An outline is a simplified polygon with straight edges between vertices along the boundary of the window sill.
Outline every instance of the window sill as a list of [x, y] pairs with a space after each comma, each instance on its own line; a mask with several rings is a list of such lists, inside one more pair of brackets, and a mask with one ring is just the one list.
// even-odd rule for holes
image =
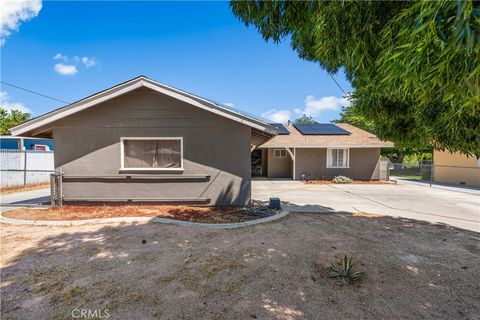
[[336, 167], [328, 166], [325, 168], [330, 169], [348, 169], [351, 167]]
[[177, 172], [183, 172], [184, 170], [184, 168], [120, 168], [119, 171], [120, 173], [137, 172], [170, 172], [168, 173]]

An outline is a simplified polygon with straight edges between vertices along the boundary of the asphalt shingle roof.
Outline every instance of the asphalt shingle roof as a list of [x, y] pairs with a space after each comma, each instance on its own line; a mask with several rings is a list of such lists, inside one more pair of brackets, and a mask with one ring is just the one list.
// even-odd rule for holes
[[303, 135], [291, 124], [287, 126], [285, 126], [290, 133], [289, 135], [279, 135], [275, 136], [270, 140], [259, 146], [259, 148], [281, 148], [286, 147], [311, 148], [334, 147], [393, 147], [393, 143], [388, 141], [382, 141], [375, 135], [366, 131], [348, 124], [335, 124], [338, 126], [346, 130], [352, 134], [348, 135]]

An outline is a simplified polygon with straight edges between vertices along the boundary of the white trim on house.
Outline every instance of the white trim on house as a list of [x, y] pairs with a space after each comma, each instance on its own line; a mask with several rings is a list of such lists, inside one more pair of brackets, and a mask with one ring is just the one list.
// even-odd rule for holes
[[[349, 164], [350, 159], [349, 156], [349, 149], [347, 148], [327, 148], [326, 167], [327, 168], [336, 168], [334, 169], [343, 168], [350, 168]], [[333, 163], [333, 158], [332, 154], [333, 152], [334, 151], [338, 153], [338, 150], [343, 150], [343, 163], [341, 166], [335, 165]]]
[[[368, 145], [307, 145], [296, 144], [292, 145], [275, 145], [263, 146], [261, 145], [256, 148], [263, 149], [268, 149], [289, 148], [301, 148], [310, 149], [314, 148], [315, 149], [330, 148], [334, 149], [351, 148], [385, 148], [388, 146], [382, 145], [376, 145], [372, 144]], [[393, 143], [392, 146], [393, 148]]]
[[[120, 160], [121, 166], [119, 171], [184, 171], [184, 162], [183, 141], [183, 137], [120, 137]], [[180, 167], [176, 168], [132, 168], [124, 166], [124, 140], [180, 140], [181, 160]]]
[[200, 97], [155, 81], [143, 76], [136, 78], [115, 86], [51, 112], [25, 122], [9, 130], [14, 136], [23, 134], [49, 124], [55, 121], [93, 106], [121, 95], [142, 87], [146, 87], [179, 100], [183, 101], [197, 107], [251, 127], [270, 134], [278, 134], [278, 128], [260, 120], [236, 111], [230, 109]]

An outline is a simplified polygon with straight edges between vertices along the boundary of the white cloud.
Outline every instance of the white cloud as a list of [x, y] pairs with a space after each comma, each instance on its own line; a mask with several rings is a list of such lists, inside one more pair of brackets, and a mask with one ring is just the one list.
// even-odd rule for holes
[[68, 62], [68, 58], [67, 56], [60, 53], [58, 53], [52, 58], [56, 60], [61, 60], [65, 62]]
[[225, 102], [227, 103], [223, 103], [224, 105], [230, 107], [234, 107], [234, 103], [230, 102]]
[[32, 111], [21, 103], [15, 102], [13, 103], [9, 101], [9, 96], [7, 92], [5, 91], [1, 91], [0, 94], [0, 107], [8, 111], [17, 110], [26, 113], [32, 113]]
[[73, 75], [77, 73], [78, 71], [76, 66], [74, 65], [69, 65], [61, 63], [58, 63], [54, 65], [54, 70], [58, 73], [62, 75]]
[[303, 110], [298, 108], [294, 109], [295, 113], [300, 114], [305, 114], [308, 116], [317, 117], [322, 111], [329, 110], [336, 110], [341, 108], [341, 107], [349, 105], [351, 103], [345, 98], [340, 98], [332, 96], [323, 97], [319, 99], [315, 99], [314, 95], [308, 95], [305, 100], [305, 106]]
[[13, 32], [18, 30], [21, 23], [29, 20], [37, 16], [42, 8], [42, 0], [0, 0], [0, 45], [4, 44], [7, 37]]
[[97, 62], [94, 57], [89, 57], [85, 56], [81, 57], [77, 56], [70, 57], [61, 53], [58, 53], [54, 55], [53, 59], [63, 61], [63, 63], [58, 63], [54, 65], [54, 70], [63, 75], [73, 75], [79, 72], [77, 66], [83, 64], [87, 68], [93, 67]]
[[96, 63], [95, 59], [94, 58], [84, 57], [86, 56], [82, 57], [82, 59], [81, 59], [83, 64], [88, 68], [89, 68], [95, 65]]
[[268, 111], [261, 114], [261, 116], [273, 122], [280, 123], [287, 123], [287, 121], [292, 119], [292, 116], [297, 115], [299, 116], [303, 114], [310, 116], [314, 118], [320, 115], [323, 111], [328, 110], [337, 110], [344, 106], [350, 105], [350, 103], [347, 98], [341, 98], [333, 96], [328, 96], [317, 99], [312, 95], [308, 95], [305, 99], [305, 106], [302, 108], [294, 108], [293, 111], [289, 110], [282, 110], [272, 109]]
[[273, 122], [278, 123], [287, 123], [287, 121], [291, 119], [291, 112], [288, 110], [282, 110], [272, 109], [264, 113], [262, 113], [262, 117], [263, 117]]

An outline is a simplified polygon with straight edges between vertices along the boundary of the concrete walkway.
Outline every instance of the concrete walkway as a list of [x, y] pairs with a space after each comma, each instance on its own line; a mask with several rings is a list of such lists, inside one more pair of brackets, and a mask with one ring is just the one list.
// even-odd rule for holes
[[442, 223], [469, 230], [480, 232], [480, 192], [461, 192], [462, 190], [431, 188], [427, 186], [399, 182], [398, 184], [344, 185], [333, 184], [329, 185], [306, 185], [298, 181], [254, 180], [252, 184], [252, 195], [253, 199], [266, 200], [272, 196], [277, 196], [282, 200], [288, 211], [295, 212], [336, 212], [341, 211], [370, 213], [390, 216], [394, 216], [427, 221], [434, 223]]
[[46, 205], [50, 205], [50, 188], [44, 188], [40, 189], [37, 189], [26, 191], [0, 195], [0, 212], [4, 212], [24, 207], [31, 205], [37, 206]]

